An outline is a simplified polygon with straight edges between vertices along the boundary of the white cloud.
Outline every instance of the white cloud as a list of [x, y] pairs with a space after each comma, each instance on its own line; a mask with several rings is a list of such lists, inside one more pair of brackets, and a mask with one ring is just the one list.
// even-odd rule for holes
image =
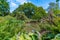
[[17, 2], [11, 1], [13, 0], [10, 0], [10, 12], [14, 11], [18, 6], [18, 4], [16, 2], [20, 3], [21, 4], [27, 3], [29, 1], [25, 0], [14, 0]]
[[12, 2], [10, 2], [10, 12], [11, 12], [19, 6], [15, 3], [13, 2]]
[[27, 3], [27, 0], [15, 0], [21, 4]]
[[12, 3], [11, 1], [10, 6], [13, 7], [17, 6], [18, 5], [13, 2]]

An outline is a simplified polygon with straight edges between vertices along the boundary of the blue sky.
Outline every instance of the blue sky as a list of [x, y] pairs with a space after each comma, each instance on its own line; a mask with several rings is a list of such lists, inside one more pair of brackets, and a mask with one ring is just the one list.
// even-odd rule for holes
[[10, 10], [11, 12], [17, 8], [20, 4], [24, 4], [25, 3], [30, 2], [36, 5], [37, 6], [41, 6], [45, 9], [48, 7], [50, 2], [55, 2], [55, 0], [8, 0], [8, 1], [10, 5]]

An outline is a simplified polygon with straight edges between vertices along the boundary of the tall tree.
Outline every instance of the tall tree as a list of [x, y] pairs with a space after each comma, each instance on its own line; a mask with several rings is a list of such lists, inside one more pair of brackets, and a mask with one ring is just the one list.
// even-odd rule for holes
[[[46, 15], [46, 14], [45, 10], [41, 7], [38, 7], [31, 3], [24, 3], [24, 4], [19, 6], [16, 10], [13, 11], [14, 14], [17, 12], [24, 12], [27, 17], [30, 18], [39, 19]], [[20, 13], [20, 14], [21, 14], [22, 13]]]
[[60, 13], [59, 4], [59, 0], [56, 0], [56, 3], [53, 2], [49, 3], [48, 11], [51, 10], [52, 10], [55, 15], [59, 14]]
[[59, 9], [59, 0], [56, 0], [56, 9]]
[[13, 11], [13, 13], [20, 12], [24, 12], [27, 17], [30, 18], [31, 18], [35, 11], [36, 6], [31, 3], [24, 3], [24, 4], [19, 6], [16, 10]]
[[9, 2], [8, 4], [7, 0], [0, 0], [0, 16], [4, 16], [8, 14], [9, 12]]
[[60, 14], [60, 10], [59, 3], [60, 0], [56, 0], [56, 9], [55, 7], [56, 11], [55, 9], [54, 12], [57, 16], [58, 15]]

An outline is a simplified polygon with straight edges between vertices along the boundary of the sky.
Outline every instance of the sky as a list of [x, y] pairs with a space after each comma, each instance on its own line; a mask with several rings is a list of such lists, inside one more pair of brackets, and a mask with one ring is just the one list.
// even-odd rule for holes
[[55, 0], [8, 0], [10, 7], [10, 12], [14, 11], [18, 6], [25, 3], [30, 2], [37, 6], [41, 6], [45, 9], [48, 7], [50, 2], [55, 2]]

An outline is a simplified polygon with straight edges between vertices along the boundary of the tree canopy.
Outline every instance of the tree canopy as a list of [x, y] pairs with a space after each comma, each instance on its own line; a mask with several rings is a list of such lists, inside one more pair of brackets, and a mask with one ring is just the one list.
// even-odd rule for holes
[[0, 0], [0, 16], [4, 16], [8, 14], [9, 14], [9, 9], [10, 11], [9, 6], [9, 2], [8, 4], [7, 0]]
[[46, 14], [45, 10], [41, 7], [38, 7], [31, 3], [24, 3], [24, 4], [19, 6], [16, 10], [13, 11], [13, 13], [20, 12], [24, 12], [24, 13], [28, 18], [32, 18], [37, 19], [33, 17], [37, 17], [39, 19], [44, 16], [46, 15]]

